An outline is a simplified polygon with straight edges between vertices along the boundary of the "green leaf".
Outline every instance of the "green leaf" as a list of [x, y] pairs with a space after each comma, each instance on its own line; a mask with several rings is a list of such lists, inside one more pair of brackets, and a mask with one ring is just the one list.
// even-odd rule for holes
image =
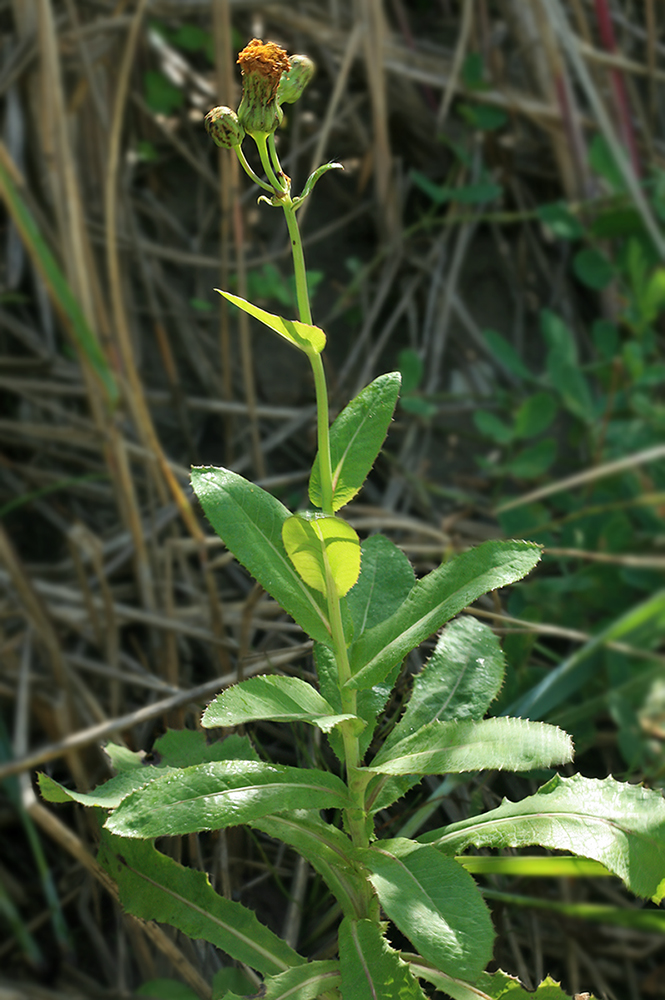
[[573, 756], [572, 742], [568, 734], [554, 726], [522, 719], [500, 717], [485, 720], [433, 721], [399, 742], [388, 747], [384, 746], [370, 764], [368, 770], [378, 773], [400, 775], [457, 773], [467, 771], [494, 769], [525, 771], [569, 762]]
[[282, 527], [282, 539], [287, 553], [301, 578], [312, 588], [326, 595], [328, 590], [328, 577], [332, 577], [338, 597], [344, 596], [356, 582], [360, 573], [361, 550], [359, 537], [349, 523], [340, 518], [316, 512], [300, 512], [284, 521]]
[[575, 254], [572, 261], [573, 272], [582, 283], [593, 290], [599, 291], [607, 287], [613, 280], [615, 273], [614, 267], [604, 254], [594, 248], [585, 248]]
[[[359, 736], [359, 758], [364, 756], [371, 742], [377, 723], [377, 717], [388, 701], [398, 670], [397, 665], [386, 682], [358, 692], [356, 708], [356, 716], [366, 724]], [[319, 642], [314, 644], [314, 654], [319, 682], [321, 691], [338, 713], [342, 714], [342, 700], [338, 682], [338, 669], [333, 650]], [[341, 763], [345, 761], [345, 754], [342, 733], [338, 730], [332, 730], [328, 735], [328, 741]]]
[[205, 734], [188, 730], [171, 730], [158, 739], [151, 754], [132, 754], [124, 748], [114, 747], [111, 755], [115, 767], [121, 762], [122, 771], [89, 793], [83, 793], [64, 787], [44, 773], [38, 775], [41, 794], [48, 801], [60, 803], [70, 801], [75, 801], [87, 807], [116, 808], [129, 794], [168, 774], [179, 773], [181, 768], [189, 765], [213, 761], [242, 760], [254, 760], [258, 759], [255, 751], [246, 737], [232, 736], [208, 745], [205, 739]]
[[539, 392], [527, 398], [520, 406], [515, 416], [514, 434], [517, 438], [528, 438], [536, 436], [548, 429], [555, 417], [558, 409], [556, 400], [552, 394], [547, 392]]
[[277, 676], [257, 676], [231, 686], [219, 695], [205, 710], [201, 722], [205, 728], [232, 727], [256, 720], [269, 720], [279, 722], [302, 721], [316, 726], [327, 733], [340, 722], [355, 719], [355, 716], [336, 714], [333, 709], [311, 684], [295, 677]]
[[367, 873], [352, 857], [353, 849], [350, 839], [340, 830], [323, 821], [314, 811], [297, 810], [252, 821], [249, 825], [293, 847], [305, 858], [322, 877], [337, 900], [346, 916], [356, 918], [364, 912], [365, 900], [364, 889]]
[[514, 429], [505, 423], [493, 413], [487, 410], [474, 410], [473, 415], [474, 424], [480, 433], [486, 437], [499, 444], [506, 444], [513, 440], [514, 434]]
[[442, 205], [451, 202], [474, 205], [488, 203], [499, 197], [502, 193], [502, 188], [489, 178], [484, 179], [479, 182], [458, 187], [437, 184], [418, 170], [410, 170], [410, 177], [419, 188], [436, 204]]
[[[115, 776], [89, 793], [80, 793], [73, 789], [69, 789], [57, 782], [46, 773], [38, 773], [38, 783], [41, 794], [46, 801], [57, 803], [75, 801], [87, 807], [98, 807], [108, 809], [116, 808], [131, 792], [143, 787], [154, 779], [154, 769], [150, 768], [127, 771]], [[163, 775], [165, 769], [159, 769], [159, 776]], [[172, 773], [173, 769], [168, 769], [167, 773]]]
[[533, 543], [518, 541], [490, 541], [454, 557], [417, 582], [399, 609], [387, 619], [365, 633], [352, 643], [349, 651], [352, 674], [350, 686], [358, 688], [370, 687], [384, 680], [393, 666], [452, 617], [483, 594], [521, 579], [536, 565], [540, 557], [540, 548]]
[[233, 991], [241, 996], [251, 994], [255, 987], [254, 980], [249, 977], [248, 970], [244, 971], [239, 968], [230, 966], [225, 966], [217, 971], [214, 975], [212, 981], [212, 1000], [220, 1000]]
[[418, 842], [434, 844], [448, 854], [458, 853], [471, 846], [524, 847], [536, 844], [547, 848], [565, 851], [598, 861], [622, 880], [635, 895], [660, 900], [665, 893], [665, 801], [660, 793], [639, 786], [619, 783], [610, 777], [601, 780], [585, 778], [579, 775], [567, 778], [556, 775], [535, 794], [515, 803], [506, 799], [494, 810], [425, 834], [418, 838]]
[[518, 479], [525, 479], [536, 478], [544, 474], [550, 467], [556, 458], [557, 448], [555, 439], [549, 437], [524, 448], [508, 462], [504, 463], [502, 470]]
[[436, 414], [439, 409], [437, 405], [422, 397], [417, 395], [402, 395], [400, 402], [401, 407], [404, 411], [415, 415], [424, 419], [428, 419]]
[[258, 320], [270, 329], [278, 334], [293, 346], [309, 355], [321, 353], [325, 347], [326, 341], [325, 333], [318, 327], [296, 320], [288, 320], [264, 310], [242, 298], [220, 289], [215, 289], [227, 300]]
[[512, 344], [496, 331], [487, 328], [482, 334], [491, 351], [504, 368], [520, 379], [532, 380], [531, 374]]
[[551, 354], [557, 357], [562, 365], [577, 366], [579, 362], [576, 340], [572, 332], [565, 322], [555, 313], [548, 309], [542, 309], [540, 315], [540, 321], [541, 331]]
[[163, 978], [157, 978], [145, 982], [135, 991], [134, 996], [153, 998], [153, 1000], [199, 1000], [198, 994], [185, 984], [176, 980], [171, 980]]
[[184, 104], [184, 95], [182, 90], [168, 79], [161, 71], [154, 70], [144, 72], [144, 90], [146, 103], [154, 114], [170, 115]]
[[[318, 167], [308, 178], [300, 196], [294, 199], [294, 205], [296, 206], [300, 204], [309, 196], [319, 179], [330, 170], [343, 169], [343, 164], [336, 162], [328, 162]], [[313, 274], [319, 273], [308, 271], [307, 276], [308, 290]]]
[[549, 672], [544, 679], [510, 705], [505, 712], [538, 719], [549, 713], [578, 690], [588, 676], [586, 667], [590, 655], [600, 647], [610, 642], [627, 641], [639, 646], [648, 645], [665, 634], [665, 590], [660, 590], [614, 620], [554, 669]]
[[604, 136], [597, 132], [593, 137], [589, 146], [589, 163], [593, 171], [605, 179], [614, 193], [623, 193], [626, 189], [626, 183], [622, 172]]
[[231, 762], [212, 763], [184, 769], [154, 781], [146, 788], [129, 795], [107, 819], [106, 828], [120, 836], [148, 838], [184, 834], [242, 824], [285, 809], [302, 808], [348, 808], [350, 803], [346, 786], [339, 778], [329, 772], [251, 762]]
[[368, 920], [353, 921], [345, 917], [339, 928], [339, 953], [342, 978], [341, 995], [349, 1000], [415, 1000], [426, 1000], [425, 995], [411, 973], [409, 967], [389, 945], [376, 922]]
[[175, 768], [183, 768], [202, 763], [227, 760], [251, 760], [258, 761], [258, 756], [254, 747], [247, 736], [232, 734], [211, 742], [205, 733], [184, 729], [178, 730], [170, 729], [157, 739], [149, 756], [149, 762], [159, 766], [167, 766]]
[[103, 829], [98, 861], [118, 885], [121, 903], [127, 912], [144, 920], [157, 920], [175, 927], [193, 939], [202, 939], [211, 943], [233, 958], [266, 975], [277, 974], [292, 966], [305, 964], [305, 960], [276, 935], [258, 921], [254, 913], [238, 903], [224, 898], [214, 891], [205, 873], [179, 865], [176, 861], [158, 852], [150, 842], [143, 840], [128, 840], [113, 836]]
[[[534, 991], [525, 989], [517, 978], [510, 976], [500, 970], [494, 973], [483, 973], [473, 984], [446, 975], [416, 957], [412, 959], [408, 956], [414, 973], [432, 984], [454, 1000], [570, 1000], [570, 996], [561, 989], [560, 985], [548, 976]], [[589, 994], [589, 1000], [595, 999]]]
[[418, 389], [422, 381], [424, 368], [422, 359], [418, 353], [412, 349], [404, 349], [399, 352], [398, 359], [402, 382], [401, 387], [403, 393], [409, 393]]
[[551, 231], [558, 239], [573, 240], [580, 238], [584, 232], [584, 228], [576, 217], [570, 211], [566, 204], [561, 202], [537, 206], [536, 213], [538, 217]]
[[595, 418], [595, 410], [588, 383], [580, 370], [576, 343], [573, 334], [564, 322], [556, 314], [544, 308], [541, 312], [541, 329], [549, 348], [547, 360], [547, 370], [552, 385], [560, 395], [565, 406], [572, 414], [587, 423], [593, 422]]
[[447, 858], [436, 849], [401, 838], [378, 842], [371, 848], [357, 851], [362, 861], [371, 872], [370, 880], [386, 913], [399, 929], [416, 947], [423, 957], [451, 976], [474, 979], [482, 972], [491, 958], [494, 934], [490, 914], [472, 877], [451, 858]]
[[[392, 372], [378, 377], [361, 391], [340, 413], [331, 427], [330, 436], [331, 458], [333, 478], [333, 509], [338, 510], [352, 499], [360, 490], [384, 442], [399, 394], [401, 377], [399, 372]], [[313, 466], [309, 484], [309, 500], [316, 506], [322, 505], [319, 458], [318, 454]]]
[[645, 226], [639, 212], [631, 205], [624, 205], [600, 210], [590, 223], [588, 232], [590, 236], [598, 240], [619, 239], [625, 240], [634, 236], [645, 236]]
[[369, 537], [361, 544], [361, 572], [357, 582], [347, 595], [348, 606], [354, 625], [354, 635], [358, 638], [367, 630], [383, 621], [400, 608], [415, 583], [414, 570], [405, 554], [391, 540], [378, 533]]
[[660, 267], [655, 270], [648, 280], [646, 288], [641, 305], [644, 321], [649, 324], [656, 320], [665, 307], [665, 268]]
[[482, 91], [487, 90], [489, 85], [484, 81], [484, 59], [482, 54], [478, 52], [468, 52], [464, 59], [461, 70], [460, 77], [465, 88], [469, 90]]
[[385, 742], [382, 753], [431, 722], [469, 719], [480, 720], [500, 690], [504, 675], [504, 658], [498, 639], [491, 629], [470, 616], [464, 616], [447, 625], [438, 640], [434, 652], [421, 672], [415, 676], [413, 690], [406, 711]]
[[341, 975], [339, 962], [332, 960], [326, 961], [312, 961], [303, 966], [294, 967], [276, 976], [265, 980], [258, 995], [262, 1000], [316, 1000], [339, 987], [341, 982]]
[[206, 49], [211, 36], [207, 31], [198, 25], [190, 24], [182, 24], [171, 36], [171, 40], [173, 44], [186, 51], [194, 52]]
[[228, 470], [195, 466], [192, 470], [192, 485], [205, 513], [216, 532], [234, 555], [281, 606], [312, 638], [325, 643], [330, 641], [330, 627], [322, 598], [305, 583], [296, 571], [286, 552], [282, 539], [282, 525], [292, 514], [276, 498], [242, 477]]
[[506, 112], [502, 109], [497, 107], [486, 105], [471, 105], [464, 103], [458, 104], [458, 110], [462, 117], [474, 128], [484, 131], [494, 131], [502, 127], [507, 123], [508, 119]]

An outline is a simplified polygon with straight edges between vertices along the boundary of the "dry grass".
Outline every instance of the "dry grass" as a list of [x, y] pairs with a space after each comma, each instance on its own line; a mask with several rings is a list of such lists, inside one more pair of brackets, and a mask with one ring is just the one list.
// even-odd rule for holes
[[[528, 211], [543, 197], [582, 200], [591, 192], [585, 147], [593, 128], [630, 151], [635, 164], [662, 163], [663, 12], [655, 1], [612, 3], [616, 50], [600, 37], [592, 4], [577, 0], [407, 3], [403, 0], [303, 0], [297, 3], [17, 0], [0, 5], [3, 34], [0, 85], [5, 111], [0, 157], [0, 191], [6, 207], [0, 295], [0, 642], [5, 798], [0, 798], [0, 883], [37, 951], [11, 934], [0, 945], [0, 999], [129, 996], [137, 983], [158, 973], [179, 976], [205, 998], [219, 959], [160, 928], [124, 918], [114, 903], [114, 888], [94, 862], [94, 830], [85, 816], [46, 809], [35, 797], [29, 775], [47, 762], [59, 776], [87, 789], [109, 774], [99, 744], [109, 738], [144, 749], [164, 726], [197, 725], [201, 708], [215, 691], [242, 675], [271, 668], [300, 671], [309, 648], [298, 629], [240, 571], [201, 518], [187, 481], [191, 463], [225, 464], [298, 503], [312, 451], [312, 391], [292, 355], [228, 312], [210, 289], [219, 285], [262, 294], [251, 276], [267, 265], [288, 276], [288, 247], [277, 220], [255, 202], [230, 155], [210, 147], [201, 117], [213, 103], [236, 104], [235, 39], [264, 34], [315, 58], [319, 74], [303, 102], [293, 108], [282, 142], [286, 168], [301, 183], [311, 166], [333, 157], [345, 163], [345, 176], [324, 179], [304, 217], [307, 259], [326, 274], [315, 301], [316, 320], [330, 332], [329, 378], [337, 407], [411, 345], [424, 357], [428, 394], [439, 394], [439, 413], [430, 424], [399, 417], [386, 461], [350, 517], [360, 528], [387, 531], [422, 565], [495, 532], [490, 498], [457, 431], [474, 407], [481, 380], [510, 385], [510, 377], [483, 348], [482, 326], [499, 328], [526, 354], [538, 307], [553, 298], [574, 316], [576, 297]], [[501, 962], [530, 981], [553, 968], [571, 989], [634, 1000], [663, 994], [659, 939], [596, 927], [580, 946], [577, 926], [531, 922], [505, 910]], [[414, 204], [410, 167], [442, 180], [452, 166], [437, 129], [456, 139], [463, 132], [454, 114], [464, 57], [471, 50], [484, 53], [491, 83], [474, 100], [507, 111], [511, 121], [501, 135], [476, 140], [511, 201], [504, 214], [454, 208], [436, 224]], [[272, 870], [293, 892], [284, 927], [293, 939], [308, 880], [287, 853], [263, 859], [257, 847], [236, 833], [201, 846], [193, 837], [182, 849], [193, 864], [206, 864], [220, 888], [256, 902]], [[172, 40], [186, 24], [203, 27], [214, 41], [214, 62]], [[159, 111], [145, 87], [148, 72], [170, 82], [173, 106]], [[39, 881], [27, 844], [33, 830], [41, 841], [51, 882]], [[663, 241], [638, 186], [633, 200], [661, 247]], [[603, 473], [596, 468], [568, 470], [581, 484]], [[304, 738], [265, 731], [264, 740], [282, 745]], [[323, 924], [308, 946], [324, 949], [327, 931]], [[504, 612], [488, 603], [491, 621]]]

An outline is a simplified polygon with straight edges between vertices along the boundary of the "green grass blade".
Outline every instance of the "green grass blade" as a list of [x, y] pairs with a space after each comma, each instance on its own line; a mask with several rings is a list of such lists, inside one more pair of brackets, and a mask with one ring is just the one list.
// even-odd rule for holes
[[90, 328], [81, 308], [48, 246], [43, 238], [33, 217], [20, 195], [8, 170], [0, 157], [0, 193], [25, 246], [41, 275], [59, 312], [67, 319], [71, 334], [79, 350], [104, 387], [111, 405], [118, 403], [119, 394], [114, 375], [94, 333]]

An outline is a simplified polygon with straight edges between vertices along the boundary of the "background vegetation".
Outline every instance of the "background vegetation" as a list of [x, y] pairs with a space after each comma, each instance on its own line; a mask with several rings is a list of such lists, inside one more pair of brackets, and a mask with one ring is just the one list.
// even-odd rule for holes
[[[108, 739], [147, 751], [166, 725], [194, 727], [209, 697], [237, 677], [272, 668], [295, 673], [312, 669], [302, 635], [234, 564], [195, 507], [188, 483], [191, 463], [223, 464], [254, 478], [293, 507], [301, 502], [312, 451], [312, 387], [299, 356], [227, 310], [212, 288], [224, 286], [274, 311], [288, 310], [294, 296], [282, 220], [256, 200], [230, 155], [211, 146], [201, 122], [213, 104], [238, 105], [237, 50], [256, 34], [313, 56], [319, 73], [280, 131], [280, 155], [298, 190], [312, 166], [333, 157], [346, 167], [322, 180], [302, 219], [317, 323], [328, 331], [328, 376], [338, 408], [383, 370], [402, 369], [405, 393], [380, 466], [349, 516], [357, 531], [388, 533], [421, 571], [478, 541], [507, 534], [544, 543], [544, 564], [527, 582], [470, 609], [502, 634], [511, 669], [497, 710], [557, 722], [575, 735], [579, 771], [663, 787], [665, 725], [665, 471], [665, 373], [661, 314], [665, 303], [662, 57], [665, 20], [656, 0], [461, 0], [302, 0], [296, 3], [16, 0], [1, 4], [3, 128], [0, 189], [4, 206], [0, 284], [0, 780], [0, 997], [127, 996], [158, 976], [183, 980], [203, 996], [221, 956], [122, 915], [94, 858], [95, 829], [81, 812], [47, 808], [32, 792], [35, 767], [86, 790], [111, 772], [99, 745]], [[569, 990], [630, 999], [664, 995], [663, 910], [631, 900], [611, 881], [485, 879], [500, 939], [498, 963], [530, 984], [551, 972]], [[209, 872], [218, 890], [255, 907], [260, 918], [312, 955], [324, 957], [332, 913], [323, 888], [282, 845], [232, 834], [173, 843], [173, 852]], [[407, 814], [385, 816], [386, 830], [415, 832], [441, 812], [447, 822], [535, 789], [531, 777], [484, 775], [420, 787]], [[303, 729], [255, 725], [253, 739], [285, 763], [304, 762], [323, 751]], [[405, 668], [404, 685], [427, 653]]]

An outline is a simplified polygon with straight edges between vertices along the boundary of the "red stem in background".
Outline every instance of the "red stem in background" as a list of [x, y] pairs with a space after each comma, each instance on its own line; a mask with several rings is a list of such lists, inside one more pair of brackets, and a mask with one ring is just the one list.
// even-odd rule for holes
[[[609, 72], [620, 133], [623, 144], [628, 151], [635, 174], [640, 177], [642, 172], [630, 114], [630, 109], [622, 72], [612, 67]], [[595, 0], [595, 7], [599, 33], [602, 45], [607, 52], [613, 54], [617, 52], [617, 48], [611, 12], [609, 8], [608, 0]]]

